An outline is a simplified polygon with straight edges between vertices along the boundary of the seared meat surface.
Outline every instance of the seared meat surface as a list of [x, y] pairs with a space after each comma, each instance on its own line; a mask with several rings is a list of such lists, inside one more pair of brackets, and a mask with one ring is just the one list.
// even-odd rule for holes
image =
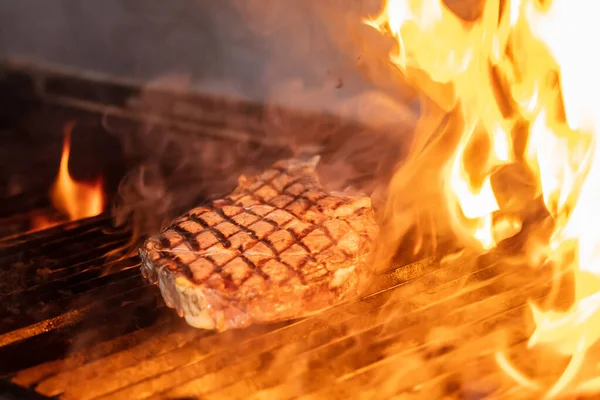
[[294, 159], [279, 161], [259, 176], [252, 178], [240, 177], [238, 186], [230, 195], [207, 206], [195, 208], [179, 218], [159, 234], [149, 239], [140, 251], [143, 275], [153, 283], [157, 283], [168, 306], [174, 308], [189, 324], [199, 328], [224, 330], [244, 327], [254, 323], [262, 323], [305, 316], [320, 311], [356, 294], [360, 284], [370, 272], [366, 262], [378, 231], [369, 197], [326, 192], [320, 185], [315, 170], [318, 156], [307, 160]]

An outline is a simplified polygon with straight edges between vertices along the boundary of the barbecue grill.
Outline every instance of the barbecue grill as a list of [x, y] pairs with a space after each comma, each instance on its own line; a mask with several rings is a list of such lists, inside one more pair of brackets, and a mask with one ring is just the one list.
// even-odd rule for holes
[[[540, 360], [520, 358], [532, 327], [527, 322], [526, 300], [542, 298], [549, 288], [549, 275], [505, 263], [503, 255], [518, 244], [507, 243], [485, 256], [463, 254], [458, 257], [444, 257], [452, 248], [439, 250], [435, 256], [413, 255], [410, 244], [405, 243], [395, 267], [376, 275], [364, 296], [308, 318], [220, 333], [191, 328], [165, 305], [158, 290], [142, 279], [134, 244], [142, 240], [131, 220], [115, 227], [108, 210], [99, 216], [63, 223], [44, 230], [28, 231], [31, 215], [52, 209], [47, 194], [58, 167], [63, 125], [74, 120], [73, 155], [82, 154], [75, 169], [84, 177], [103, 174], [106, 198], [114, 197], [123, 175], [139, 160], [128, 158], [113, 131], [126, 135], [150, 123], [157, 129], [169, 129], [229, 147], [243, 142], [260, 153], [266, 164], [285, 151], [285, 144], [265, 139], [264, 106], [184, 94], [161, 93], [181, 105], [177, 114], [149, 115], [130, 106], [131, 100], [141, 92], [138, 86], [15, 64], [2, 65], [0, 123], [3, 151], [0, 211], [0, 398], [59, 398], [72, 399], [121, 398], [351, 398], [452, 398], [515, 397], [519, 386], [498, 368], [498, 347], [526, 371]], [[342, 126], [335, 117], [288, 112], [288, 116], [299, 125], [336, 126], [339, 136], [349, 140], [362, 128], [351, 122]], [[190, 204], [176, 204], [174, 212], [180, 211]], [[548, 375], [561, 366], [547, 367]], [[248, 163], [241, 155], [237, 162]], [[194, 201], [202, 201], [202, 192]]]

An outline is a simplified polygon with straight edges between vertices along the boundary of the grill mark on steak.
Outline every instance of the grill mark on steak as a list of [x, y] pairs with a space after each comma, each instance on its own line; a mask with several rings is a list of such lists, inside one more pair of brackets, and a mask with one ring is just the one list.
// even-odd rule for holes
[[269, 237], [265, 237], [262, 241], [269, 249], [277, 259], [278, 255], [279, 257], [279, 253], [278, 252], [272, 243], [268, 238]]
[[174, 257], [174, 261], [179, 269], [180, 269], [185, 277], [191, 281], [195, 283], [197, 283], [196, 279], [195, 279], [191, 270], [189, 266], [181, 261], [178, 257]]
[[[331, 233], [328, 228], [323, 225], [321, 228], [325, 234], [326, 237], [330, 240], [330, 244], [321, 250], [321, 252], [325, 251], [336, 245], [339, 242], [335, 240], [331, 234]], [[340, 251], [346, 256], [345, 260], [347, 260], [348, 259], [347, 254], [344, 253], [346, 252]]]
[[197, 282], [193, 276], [193, 274], [189, 266], [181, 261], [177, 256], [177, 255], [172, 252], [165, 251], [161, 251], [160, 253], [162, 257], [171, 261], [172, 261], [183, 274], [187, 278], [193, 282]]
[[[304, 265], [308, 260], [313, 261], [315, 260], [311, 253], [311, 251], [304, 243], [300, 241], [300, 237], [292, 230], [288, 228], [285, 230], [292, 236], [293, 240], [293, 241], [292, 245], [288, 246], [282, 253], [284, 252], [295, 244], [296, 244], [303, 248], [307, 253], [307, 258], [302, 265]], [[311, 228], [313, 229], [306, 229], [302, 232], [304, 237], [305, 236], [318, 228], [315, 226]], [[308, 231], [307, 234], [303, 232]]]
[[[217, 208], [213, 211], [225, 221], [232, 224], [242, 231], [247, 233], [256, 242], [248, 247], [246, 251], [250, 250], [259, 243], [263, 243], [272, 252], [274, 257], [266, 258], [260, 262], [258, 266], [256, 265], [244, 255], [242, 248], [236, 249], [239, 253], [238, 255], [250, 268], [259, 273], [260, 276], [267, 280], [270, 277], [262, 271], [261, 267], [270, 260], [274, 259], [286, 267], [294, 275], [302, 279], [294, 268], [287, 263], [280, 259], [280, 255], [291, 247], [294, 243], [298, 243], [310, 253], [305, 245], [299, 241], [293, 232], [289, 231], [294, 240], [291, 245], [279, 252], [267, 237], [275, 231], [269, 232], [264, 238], [259, 239], [255, 232], [234, 220], [235, 217], [245, 212], [258, 218], [254, 223], [262, 220], [270, 224], [276, 229], [279, 227], [276, 222], [266, 218], [270, 213], [264, 216], [261, 216], [244, 208], [238, 213], [232, 216], [227, 216], [222, 208]], [[303, 265], [307, 262], [306, 260], [301, 264]], [[214, 272], [220, 272], [220, 269]]]
[[[241, 254], [240, 257], [250, 268], [260, 275], [263, 279], [268, 280], [271, 278], [260, 269], [260, 266], [255, 265], [252, 261], [245, 256], [245, 255]], [[261, 265], [267, 262], [269, 260], [267, 259], [266, 259], [261, 262]]]
[[[247, 248], [246, 251], [250, 250], [259, 243], [263, 243], [273, 253], [274, 257], [265, 259], [257, 266], [243, 254], [242, 249], [237, 249], [241, 258], [249, 267], [258, 272], [263, 278], [268, 279], [268, 276], [259, 268], [271, 259], [274, 259], [286, 267], [296, 276], [303, 280], [294, 267], [283, 261], [280, 256], [282, 254], [295, 244], [299, 245], [308, 253], [304, 260], [299, 264], [298, 270], [309, 261], [315, 261], [309, 248], [305, 245], [291, 229], [286, 229], [293, 239], [292, 243], [281, 251], [278, 251], [268, 237], [273, 231], [266, 235], [265, 238], [259, 239], [255, 232], [234, 220], [235, 217], [245, 212], [258, 218], [254, 223], [262, 220], [272, 225], [276, 229], [280, 228], [277, 223], [267, 218], [272, 213], [278, 210], [274, 210], [264, 216], [259, 215], [244, 207], [239, 213], [232, 216], [227, 216], [221, 208], [215, 208], [215, 213], [219, 215], [223, 220], [232, 224], [242, 231], [246, 232], [256, 242]], [[306, 235], [319, 227], [315, 225], [301, 232]]]
[[297, 183], [299, 183], [302, 179], [302, 177], [298, 178], [297, 178], [291, 181], [283, 187], [281, 191], [282, 193], [286, 193], [289, 188]]
[[168, 248], [170, 247], [170, 243], [169, 239], [165, 237], [165, 236], [161, 234], [158, 239], [159, 241], [160, 246], [164, 248]]
[[279, 225], [274, 221], [269, 218], [267, 218], [270, 213], [261, 218], [264, 221], [268, 223], [276, 229], [279, 229]]
[[[259, 239], [255, 232], [241, 224], [237, 223], [233, 218], [243, 213], [243, 211], [233, 216], [229, 217], [224, 213], [222, 209], [216, 207], [215, 212], [225, 220], [225, 221], [229, 222], [235, 226], [242, 231], [248, 233], [251, 238], [256, 241], [253, 245], [249, 246], [246, 250], [247, 251], [253, 248], [256, 244], [260, 242], [264, 244], [271, 250], [275, 257], [275, 258], [279, 259], [279, 254], [272, 243], [267, 237], [275, 231], [269, 232], [263, 239]], [[262, 220], [271, 224], [276, 228], [279, 226], [273, 221], [268, 220], [264, 217], [262, 217], [254, 213], [248, 213], [257, 217], [259, 220], [252, 222], [255, 223]], [[237, 249], [241, 255], [243, 249]]]
[[[301, 280], [304, 285], [304, 278], [291, 266], [280, 259], [280, 254], [282, 254], [295, 244], [301, 246], [307, 253], [306, 257], [297, 267], [299, 271], [308, 261], [315, 261], [312, 252], [290, 228], [285, 229], [293, 237], [293, 243], [278, 253], [270, 241], [261, 240], [274, 254], [277, 260], [294, 272]], [[301, 198], [307, 202], [307, 210], [314, 206], [318, 208], [317, 202], [327, 197], [322, 195], [313, 201], [304, 195], [312, 190], [309, 188], [303, 192], [294, 196], [292, 200], [285, 205], [288, 206]], [[323, 228], [330, 242], [328, 246], [321, 250], [321, 252], [326, 250], [334, 246], [336, 242], [331, 236], [328, 230], [324, 229], [323, 224], [313, 224], [302, 231], [301, 235], [305, 237], [318, 228]], [[267, 217], [277, 211], [277, 208], [263, 216], [258, 215], [248, 208], [245, 211], [261, 220], [265, 221], [277, 229], [279, 225]], [[306, 221], [306, 219], [289, 210], [285, 210], [297, 219], [301, 221]], [[289, 185], [290, 186], [301, 180], [301, 177]], [[340, 201], [336, 208], [344, 202]], [[232, 223], [237, 226], [236, 222], [230, 221]], [[255, 190], [260, 190], [264, 185]], [[250, 196], [253, 192], [248, 191]], [[274, 178], [267, 183], [269, 183], [276, 178]], [[249, 249], [253, 247], [252, 245]]]
[[[288, 263], [283, 261], [280, 257], [281, 253], [277, 251], [273, 244], [272, 243], [268, 238], [269, 237], [264, 237], [263, 241], [268, 248], [272, 251], [274, 255], [274, 259], [283, 265], [294, 275], [298, 275], [295, 269]], [[286, 247], [283, 251], [287, 250], [290, 246]], [[265, 263], [268, 261], [266, 259]]]
[[[312, 207], [318, 207], [316, 202], [321, 200], [327, 196], [323, 196], [319, 197], [314, 201], [305, 196], [305, 195], [311, 191], [311, 189], [308, 189], [303, 192], [299, 194], [294, 196], [292, 200], [285, 205], [284, 208], [290, 205], [296, 201], [301, 199], [306, 201], [307, 205], [306, 210], [305, 208], [304, 213]], [[267, 218], [273, 212], [277, 211], [277, 207], [274, 210], [266, 214], [263, 218], [266, 222], [270, 223], [276, 227], [279, 227], [277, 223]], [[306, 221], [307, 222], [305, 217], [297, 214], [295, 212], [286, 209], [286, 211], [296, 218], [302, 221]], [[250, 193], [251, 195], [254, 193]]]
[[194, 214], [190, 214], [189, 217], [190, 220], [199, 224], [206, 230], [212, 232], [220, 243], [224, 248], [228, 248], [231, 246], [231, 242], [225, 237], [221, 231], [212, 227], [205, 221], [201, 217]]
[[284, 168], [275, 167], [277, 168], [271, 168], [279, 172], [279, 174], [275, 174], [274, 176], [267, 180], [262, 182], [263, 184], [257, 188], [253, 190], [247, 190], [247, 194], [254, 197], [259, 199], [267, 204], [267, 201], [256, 193], [267, 186], [276, 192], [279, 193], [279, 192], [272, 184], [279, 176], [284, 175], [289, 178], [289, 176]]
[[244, 211], [238, 212], [240, 213], [233, 215], [235, 216], [230, 217], [226, 215], [222, 208], [215, 208], [214, 212], [221, 217], [225, 221], [230, 223], [235, 226], [240, 230], [245, 232], [249, 234], [250, 237], [254, 240], [260, 240], [256, 235], [256, 233], [247, 227], [239, 223], [233, 219], [235, 217], [242, 214]]
[[337, 203], [329, 208], [334, 211], [337, 210], [340, 206], [350, 203], [346, 200], [343, 199]]
[[195, 235], [178, 225], [175, 225], [171, 228], [182, 237], [191, 250], [196, 252], [200, 250], [200, 248], [199, 244], [197, 240], [195, 240]]
[[194, 222], [197, 223], [203, 227], [204, 229], [211, 230], [211, 226], [199, 216], [203, 214], [198, 215], [194, 213], [190, 213], [188, 216], [189, 219]]
[[[319, 253], [322, 253], [330, 249], [336, 245], [336, 242], [332, 242], [320, 250], [319, 249]], [[308, 253], [311, 254], [313, 253]]]
[[258, 218], [258, 221], [262, 220], [263, 221], [270, 224], [272, 226], [277, 229], [278, 228], [278, 224], [274, 221], [270, 219], [266, 218], [271, 212], [265, 215], [266, 216], [261, 216], [252, 211], [250, 208], [245, 209], [245, 211], [249, 214]]
[[343, 200], [339, 201], [333, 205], [327, 207], [323, 205], [318, 203], [321, 200], [326, 197], [321, 197], [316, 200], [316, 201], [311, 204], [309, 199], [309, 209], [311, 206], [315, 206], [319, 212], [324, 212], [327, 208], [333, 211], [335, 210], [345, 203], [347, 203]]
[[223, 283], [226, 289], [231, 290], [236, 290], [238, 287], [239, 286], [235, 284], [230, 276], [226, 274], [223, 274]]

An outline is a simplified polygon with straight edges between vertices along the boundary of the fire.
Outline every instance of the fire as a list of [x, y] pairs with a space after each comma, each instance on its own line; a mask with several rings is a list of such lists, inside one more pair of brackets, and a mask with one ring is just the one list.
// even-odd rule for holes
[[[495, 175], [506, 166], [521, 165], [535, 177], [535, 195], [541, 197], [554, 223], [552, 236], [544, 251], [546, 263], [572, 273], [575, 279], [575, 300], [567, 311], [543, 310], [531, 305], [536, 328], [529, 341], [530, 346], [544, 344], [571, 358], [569, 366], [546, 395], [553, 396], [575, 391], [579, 388], [600, 390], [599, 382], [577, 380], [585, 355], [600, 338], [600, 219], [595, 210], [600, 203], [600, 100], [600, 59], [586, 43], [600, 36], [599, 3], [587, 0], [487, 0], [479, 18], [474, 21], [463, 21], [441, 0], [388, 0], [381, 15], [365, 23], [396, 38], [398, 45], [390, 60], [410, 79], [421, 84], [423, 90], [431, 96], [421, 76], [425, 73], [429, 81], [451, 88], [438, 103], [446, 112], [458, 112], [463, 123], [458, 141], [440, 174], [453, 231], [466, 242], [487, 251], [522, 228], [523, 217], [499, 218], [507, 206], [501, 199], [506, 197], [493, 181]], [[513, 378], [516, 372], [504, 362], [498, 364]], [[540, 387], [531, 381], [526, 387]]]
[[103, 202], [103, 189], [102, 180], [100, 179], [93, 183], [77, 182], [73, 180], [69, 173], [68, 166], [70, 155], [70, 138], [74, 123], [68, 123], [64, 130], [64, 134], [63, 149], [58, 174], [50, 193], [51, 199], [54, 206], [57, 210], [68, 216], [70, 221], [96, 216], [102, 213], [104, 205]]
[[[62, 153], [58, 173], [54, 183], [50, 191], [50, 197], [53, 207], [70, 221], [96, 216], [102, 213], [104, 208], [103, 185], [101, 178], [92, 183], [80, 182], [75, 181], [70, 175], [68, 166], [70, 157], [71, 147], [71, 133], [74, 127], [74, 123], [69, 123], [65, 127]], [[47, 229], [63, 222], [62, 218], [58, 218], [43, 214], [35, 213], [32, 216], [32, 230], [38, 230]]]

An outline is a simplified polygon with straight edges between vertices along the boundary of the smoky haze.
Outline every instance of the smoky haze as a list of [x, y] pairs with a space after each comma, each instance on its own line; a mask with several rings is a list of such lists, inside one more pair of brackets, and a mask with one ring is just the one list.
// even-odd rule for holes
[[[103, 73], [107, 75], [147, 82], [168, 74], [188, 75], [195, 91], [224, 95], [261, 102], [277, 102], [292, 106], [339, 112], [360, 97], [362, 102], [381, 103], [363, 95], [377, 86], [401, 102], [405, 101], [406, 86], [402, 87], [386, 60], [389, 44], [384, 37], [360, 22], [363, 17], [376, 14], [382, 5], [380, 0], [341, 1], [337, 0], [180, 0], [166, 2], [162, 0], [108, 0], [82, 3], [75, 0], [23, 0], [16, 2], [0, 2], [0, 58], [17, 59]], [[407, 117], [401, 111], [391, 118], [397, 119]]]

